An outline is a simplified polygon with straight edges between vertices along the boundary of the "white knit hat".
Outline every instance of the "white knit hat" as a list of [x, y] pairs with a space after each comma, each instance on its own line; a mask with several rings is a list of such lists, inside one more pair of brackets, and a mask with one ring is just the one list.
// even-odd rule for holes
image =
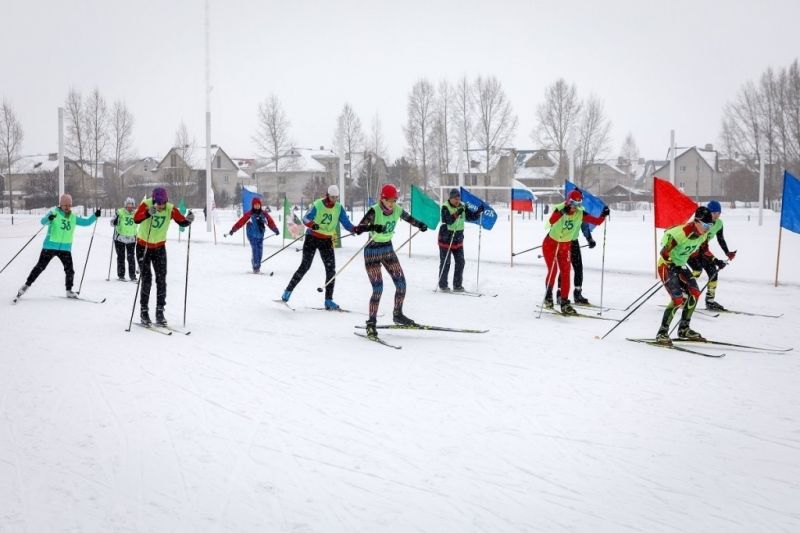
[[327, 192], [328, 196], [332, 196], [339, 197], [340, 193], [339, 189], [337, 185], [330, 185]]

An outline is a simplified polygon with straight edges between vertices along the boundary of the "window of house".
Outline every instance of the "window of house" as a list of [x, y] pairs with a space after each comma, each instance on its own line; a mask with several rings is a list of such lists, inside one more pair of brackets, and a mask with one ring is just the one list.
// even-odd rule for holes
[[170, 157], [170, 166], [172, 167], [176, 167], [177, 165], [177, 155], [173, 153]]
[[680, 167], [680, 171], [684, 172], [686, 171], [686, 167], [687, 166], [683, 165], [681, 166]]
[[229, 183], [229, 178], [226, 174], [226, 176], [224, 176], [224, 183]]

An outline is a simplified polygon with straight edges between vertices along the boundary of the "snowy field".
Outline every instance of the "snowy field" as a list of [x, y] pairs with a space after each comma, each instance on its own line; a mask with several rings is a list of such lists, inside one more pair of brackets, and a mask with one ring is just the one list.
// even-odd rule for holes
[[[536, 314], [543, 295], [544, 266], [536, 251], [521, 255], [510, 269], [507, 211], [481, 241], [480, 284], [477, 288], [478, 227], [467, 225], [465, 287], [498, 296], [477, 298], [434, 293], [438, 263], [434, 231], [412, 240], [413, 257], [399, 256], [409, 282], [405, 313], [421, 323], [491, 330], [484, 335], [392, 330], [380, 335], [403, 349], [392, 350], [352, 335], [365, 316], [308, 309], [322, 304], [323, 269], [319, 257], [292, 297], [295, 312], [275, 303], [301, 258], [292, 248], [263, 264], [266, 276], [249, 275], [249, 250], [239, 234], [223, 240], [235, 214], [222, 212], [216, 247], [199, 217], [192, 236], [187, 325], [192, 335], [168, 337], [137, 328], [126, 334], [136, 284], [106, 281], [112, 231], [105, 216], [98, 222], [82, 295], [108, 298], [105, 304], [67, 301], [63, 296], [63, 270], [56, 259], [15, 307], [10, 301], [37, 259], [44, 232], [0, 275], [0, 493], [0, 532], [100, 531], [361, 532], [684, 531], [767, 532], [800, 530], [800, 236], [784, 231], [780, 287], [773, 288], [779, 217], [768, 211], [760, 228], [754, 210], [723, 210], [727, 243], [739, 256], [722, 274], [716, 300], [731, 309], [784, 315], [777, 319], [731, 315], [694, 317], [693, 327], [711, 338], [747, 344], [795, 347], [788, 355], [727, 350], [724, 359], [709, 358], [627, 342], [624, 337], [655, 336], [667, 296], [663, 290], [606, 339], [597, 341], [615, 322]], [[621, 309], [654, 283], [652, 214], [615, 213], [608, 227], [604, 303]], [[343, 308], [365, 313], [371, 289], [360, 257], [337, 280], [335, 299]], [[179, 244], [173, 224], [169, 250], [168, 319], [181, 324], [187, 235]], [[38, 228], [39, 216], [0, 217], [0, 263], [5, 264]], [[586, 297], [599, 303], [603, 227], [596, 229], [597, 249], [584, 249]], [[540, 244], [545, 232], [541, 221], [515, 219], [515, 250]], [[78, 284], [92, 230], [78, 227], [73, 252]], [[336, 260], [341, 267], [367, 237], [346, 238]], [[379, 322], [390, 320], [393, 288], [387, 276]], [[280, 248], [276, 237], [265, 242], [265, 256]], [[395, 246], [408, 237], [407, 225], [401, 224]]]

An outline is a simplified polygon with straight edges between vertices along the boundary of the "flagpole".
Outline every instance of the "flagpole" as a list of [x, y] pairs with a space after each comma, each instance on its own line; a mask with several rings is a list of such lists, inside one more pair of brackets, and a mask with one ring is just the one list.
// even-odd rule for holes
[[780, 259], [781, 243], [782, 231], [783, 227], [779, 225], [779, 235], [777, 255], [775, 281], [774, 286], [777, 287], [778, 285], [778, 278]]
[[657, 239], [656, 216], [655, 212], [656, 208], [656, 196], [655, 198], [656, 190], [656, 178], [657, 177], [653, 176], [653, 224], [654, 246], [654, 271], [656, 280], [658, 277], [658, 244]]
[[510, 219], [511, 217], [510, 224], [511, 229], [510, 244], [510, 255], [511, 253], [510, 261], [510, 265], [513, 269], [514, 263], [514, 222], [513, 199], [513, 189], [512, 192], [512, 204], [510, 204]]
[[479, 235], [478, 258], [477, 271], [476, 288], [476, 292], [479, 292], [479, 286], [480, 266], [481, 248], [482, 230], [482, 226], [483, 212], [481, 211], [479, 222], [480, 225], [479, 230]]

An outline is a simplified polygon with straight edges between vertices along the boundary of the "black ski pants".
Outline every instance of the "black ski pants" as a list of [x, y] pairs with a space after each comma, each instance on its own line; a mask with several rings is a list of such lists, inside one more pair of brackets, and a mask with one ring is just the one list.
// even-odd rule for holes
[[463, 275], [465, 264], [463, 246], [449, 251], [447, 248], [439, 247], [440, 257], [440, 263], [439, 267], [440, 271], [439, 283], [439, 287], [443, 289], [447, 287], [450, 267], [450, 256], [454, 259], [455, 263], [453, 279], [453, 288], [463, 288]]
[[[292, 291], [302, 279], [311, 266], [317, 250], [318, 250], [322, 259], [326, 274], [326, 283], [336, 274], [335, 257], [332, 239], [323, 239], [317, 238], [311, 235], [306, 235], [305, 238], [302, 251], [302, 260], [300, 265], [292, 277], [285, 290]], [[335, 281], [331, 281], [325, 288], [325, 299], [330, 301], [333, 297]]]
[[166, 302], [167, 287], [166, 283], [167, 267], [167, 255], [166, 248], [163, 246], [156, 248], [147, 248], [137, 244], [136, 249], [136, 256], [139, 263], [141, 283], [140, 305], [143, 312], [149, 310], [149, 300], [153, 274], [151, 270], [151, 264], [155, 273], [157, 309], [164, 309]]
[[66, 290], [72, 290], [74, 279], [74, 271], [71, 251], [61, 250], [42, 249], [40, 256], [38, 261], [30, 273], [26, 281], [26, 285], [30, 286], [39, 276], [45, 269], [51, 260], [56, 257], [60, 260], [63, 266], [65, 274], [65, 282]]
[[115, 240], [114, 243], [117, 259], [117, 274], [119, 278], [125, 278], [125, 263], [127, 258], [129, 277], [133, 279], [136, 273], [136, 267], [135, 252], [136, 242], [127, 243], [123, 243]]

